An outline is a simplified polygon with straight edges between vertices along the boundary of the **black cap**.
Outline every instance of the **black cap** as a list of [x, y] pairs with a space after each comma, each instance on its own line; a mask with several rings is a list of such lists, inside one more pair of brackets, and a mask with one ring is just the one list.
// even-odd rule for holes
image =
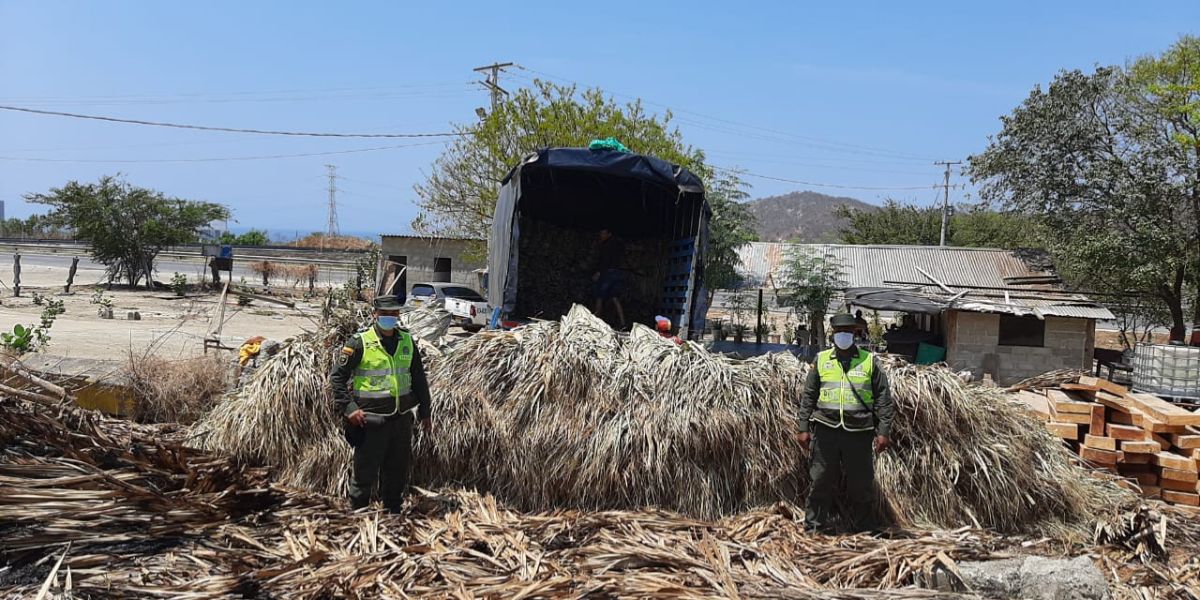
[[843, 327], [856, 327], [858, 324], [854, 316], [847, 313], [837, 313], [831, 318], [830, 323], [833, 328]]
[[397, 310], [403, 307], [404, 302], [402, 297], [394, 295], [377, 296], [373, 303], [375, 309], [388, 310]]

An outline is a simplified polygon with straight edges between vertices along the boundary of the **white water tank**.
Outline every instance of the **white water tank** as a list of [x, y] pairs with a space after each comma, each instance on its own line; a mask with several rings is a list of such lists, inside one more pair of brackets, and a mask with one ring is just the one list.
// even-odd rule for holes
[[1133, 369], [1132, 381], [1134, 390], [1166, 397], [1180, 398], [1200, 401], [1200, 347], [1154, 344], [1138, 344], [1132, 361]]

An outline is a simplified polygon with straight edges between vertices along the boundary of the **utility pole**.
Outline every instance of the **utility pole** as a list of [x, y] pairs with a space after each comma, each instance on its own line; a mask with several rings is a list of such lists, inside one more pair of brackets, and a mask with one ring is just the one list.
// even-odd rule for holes
[[511, 61], [506, 63], [495, 63], [473, 69], [476, 72], [489, 72], [481, 84], [490, 91], [491, 99], [491, 109], [494, 111], [498, 105], [502, 95], [507, 96], [508, 92], [499, 86], [499, 76], [505, 67], [515, 66]]
[[960, 161], [936, 161], [934, 165], [944, 165], [945, 169], [944, 174], [944, 182], [942, 187], [944, 188], [944, 198], [942, 210], [942, 217], [940, 239], [940, 246], [945, 247], [948, 227], [949, 213], [949, 193], [950, 185], [949, 181], [952, 165], [958, 165], [963, 163]]
[[322, 241], [321, 250], [325, 250], [325, 243], [332, 240], [333, 237], [339, 235], [339, 229], [336, 208], [336, 166], [330, 164], [326, 164], [328, 179], [328, 213], [326, 234]]

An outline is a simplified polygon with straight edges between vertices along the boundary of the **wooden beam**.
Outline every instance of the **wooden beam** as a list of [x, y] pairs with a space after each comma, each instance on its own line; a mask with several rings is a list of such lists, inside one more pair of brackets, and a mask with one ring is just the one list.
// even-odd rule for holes
[[1160, 481], [1157, 485], [1164, 489], [1168, 490], [1192, 493], [1197, 492], [1197, 483], [1171, 479], [1160, 478]]
[[1154, 464], [1164, 468], [1197, 471], [1196, 462], [1194, 459], [1167, 452], [1160, 452], [1154, 455]]
[[1078, 382], [1083, 385], [1094, 386], [1103, 391], [1118, 396], [1123, 396], [1129, 392], [1128, 388], [1112, 382], [1108, 380], [1091, 376], [1082, 376]]
[[1091, 422], [1090, 410], [1089, 413], [1073, 413], [1059, 412], [1055, 417], [1055, 421], [1063, 423], [1073, 423], [1081, 425], [1090, 426]]
[[1060, 438], [1068, 440], [1079, 440], [1079, 425], [1072, 423], [1065, 423], [1050, 421], [1045, 423], [1047, 429], [1054, 435]]
[[1105, 406], [1097, 404], [1091, 404], [1091, 421], [1089, 427], [1092, 434], [1099, 436], [1103, 436], [1106, 428], [1106, 419], [1108, 410]]
[[1046, 395], [1057, 413], [1086, 413], [1090, 415], [1092, 403], [1077, 401], [1061, 390], [1047, 390]]
[[1145, 441], [1149, 439], [1149, 433], [1139, 427], [1128, 425], [1121, 425], [1109, 423], [1105, 427], [1107, 436], [1120, 440], [1127, 441]]
[[1047, 421], [1051, 420], [1053, 413], [1047, 398], [1040, 394], [1023, 390], [1017, 393], [1017, 399], [1024, 404], [1028, 413], [1043, 421]]
[[1126, 395], [1146, 416], [1164, 424], [1181, 426], [1192, 425], [1200, 425], [1200, 413], [1196, 413], [1170, 403], [1152, 394], [1134, 392]]
[[1155, 455], [1150, 453], [1129, 453], [1122, 451], [1123, 455], [1121, 461], [1121, 465], [1151, 465]]
[[1147, 485], [1142, 487], [1142, 494], [1144, 498], [1151, 499], [1156, 499], [1161, 498], [1162, 489], [1158, 486], [1153, 486]]
[[1158, 485], [1159, 481], [1159, 477], [1155, 473], [1149, 472], [1134, 473], [1130, 478], [1138, 482], [1138, 484], [1143, 486], [1148, 485]]
[[1117, 440], [1113, 438], [1087, 434], [1084, 440], [1084, 445], [1090, 448], [1113, 451], [1117, 451]]
[[1141, 427], [1144, 421], [1144, 417], [1140, 412], [1126, 413], [1121, 412], [1114, 409], [1110, 406], [1110, 410], [1108, 418], [1109, 422], [1124, 425], [1131, 425]]
[[1189, 433], [1183, 434], [1171, 434], [1167, 436], [1176, 447], [1184, 450], [1200, 449], [1200, 434], [1192, 433], [1189, 429]]
[[1200, 477], [1195, 470], [1182, 470], [1167, 468], [1162, 468], [1160, 476], [1164, 480], [1171, 480], [1192, 483], [1194, 488], [1197, 481], [1200, 481]]
[[1162, 498], [1164, 501], [1191, 506], [1200, 506], [1200, 496], [1195, 493], [1189, 493], [1166, 490], [1162, 490]]
[[1181, 425], [1176, 425], [1168, 424], [1147, 415], [1143, 418], [1142, 427], [1151, 432], [1167, 434], [1172, 433], [1185, 433], [1188, 431], [1187, 426]]
[[1112, 451], [1104, 450], [1082, 446], [1080, 449], [1080, 456], [1090, 462], [1101, 465], [1115, 466], [1120, 462], [1121, 454], [1119, 451]]
[[1119, 449], [1128, 454], [1156, 454], [1161, 451], [1160, 445], [1153, 441], [1121, 441]]
[[1071, 383], [1063, 383], [1059, 387], [1063, 390], [1088, 399], [1095, 399], [1100, 388], [1095, 386]]
[[244, 297], [282, 305], [291, 308], [295, 308], [295, 302], [252, 293], [238, 290], [234, 290], [233, 293], [240, 297]]

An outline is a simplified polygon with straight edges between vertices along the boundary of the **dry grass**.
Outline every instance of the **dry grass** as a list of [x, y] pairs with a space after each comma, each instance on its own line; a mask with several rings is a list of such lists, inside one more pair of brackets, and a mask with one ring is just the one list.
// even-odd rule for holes
[[313, 233], [288, 244], [290, 246], [304, 248], [323, 248], [329, 250], [365, 250], [370, 248], [373, 244], [371, 240], [350, 236], [327, 236], [322, 233]]
[[122, 372], [123, 381], [133, 393], [135, 403], [132, 418], [140, 423], [174, 423], [191, 424], [214, 407], [226, 391], [226, 365], [216, 356], [202, 356], [173, 360], [163, 359], [148, 353], [144, 355], [131, 355]]

